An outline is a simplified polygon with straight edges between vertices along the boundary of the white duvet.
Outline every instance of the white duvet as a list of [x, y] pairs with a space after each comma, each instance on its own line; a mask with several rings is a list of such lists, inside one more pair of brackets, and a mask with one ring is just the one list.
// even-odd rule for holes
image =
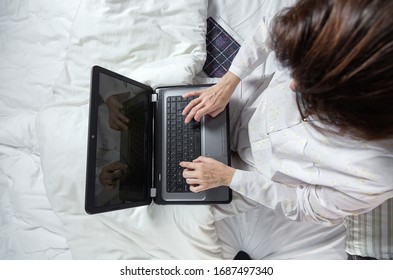
[[43, 185], [43, 179], [38, 142], [35, 129], [35, 123], [38, 110], [52, 97], [52, 85], [62, 68], [69, 40], [69, 32], [73, 18], [79, 5], [79, 0], [65, 1], [52, 7], [51, 1], [37, 0], [35, 1], [0, 1], [0, 259], [67, 259], [71, 258], [61, 222], [52, 210]]
[[96, 215], [87, 215], [84, 210], [84, 198], [90, 70], [93, 65], [97, 64], [154, 87], [161, 85], [190, 84], [204, 64], [207, 0], [158, 1], [148, 0], [129, 1], [109, 0], [68, 1], [55, 6], [49, 1], [40, 0], [27, 2], [0, 3], [0, 77], [1, 81], [0, 150], [0, 195], [1, 203], [0, 258], [35, 259], [70, 258], [81, 259], [214, 259], [223, 257], [218, 243], [210, 206], [161, 206], [153, 204], [148, 206]]

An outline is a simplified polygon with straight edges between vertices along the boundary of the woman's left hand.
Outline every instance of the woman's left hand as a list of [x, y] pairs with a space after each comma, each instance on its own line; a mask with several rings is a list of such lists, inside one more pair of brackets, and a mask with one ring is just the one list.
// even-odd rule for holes
[[232, 178], [235, 172], [235, 169], [224, 164], [214, 159], [202, 156], [201, 156], [191, 162], [180, 162], [180, 166], [184, 168], [183, 175], [192, 192], [198, 192], [217, 187], [222, 186], [229, 186], [232, 180]]

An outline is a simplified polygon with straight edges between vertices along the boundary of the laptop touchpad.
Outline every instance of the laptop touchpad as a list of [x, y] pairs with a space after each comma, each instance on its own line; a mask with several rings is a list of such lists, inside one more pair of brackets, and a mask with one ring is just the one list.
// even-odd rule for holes
[[226, 164], [228, 163], [228, 147], [227, 136], [226, 115], [225, 111], [214, 118], [209, 116], [205, 116], [204, 120], [204, 124], [202, 127], [202, 155], [214, 158]]

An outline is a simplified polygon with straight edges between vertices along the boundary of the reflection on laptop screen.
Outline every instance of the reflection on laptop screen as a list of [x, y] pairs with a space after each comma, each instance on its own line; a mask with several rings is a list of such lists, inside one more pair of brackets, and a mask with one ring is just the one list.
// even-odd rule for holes
[[97, 132], [95, 206], [100, 207], [128, 203], [133, 203], [146, 200], [151, 186], [148, 186], [149, 169], [151, 168], [151, 156], [148, 151], [148, 126], [149, 118], [148, 113], [149, 103], [148, 96], [145, 90], [136, 86], [102, 73], [100, 73], [99, 80], [99, 87]]

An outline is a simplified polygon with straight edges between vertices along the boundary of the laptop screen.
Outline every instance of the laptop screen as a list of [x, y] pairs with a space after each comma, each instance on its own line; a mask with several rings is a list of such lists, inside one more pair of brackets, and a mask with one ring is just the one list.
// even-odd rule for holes
[[93, 69], [92, 92], [90, 119], [90, 135], [92, 139], [89, 144], [88, 169], [91, 164], [87, 180], [87, 191], [86, 204], [87, 211], [93, 213], [126, 208], [145, 204], [149, 199], [151, 184], [151, 169], [152, 163], [151, 144], [151, 113], [150, 88], [138, 84], [133, 81], [100, 68]]

